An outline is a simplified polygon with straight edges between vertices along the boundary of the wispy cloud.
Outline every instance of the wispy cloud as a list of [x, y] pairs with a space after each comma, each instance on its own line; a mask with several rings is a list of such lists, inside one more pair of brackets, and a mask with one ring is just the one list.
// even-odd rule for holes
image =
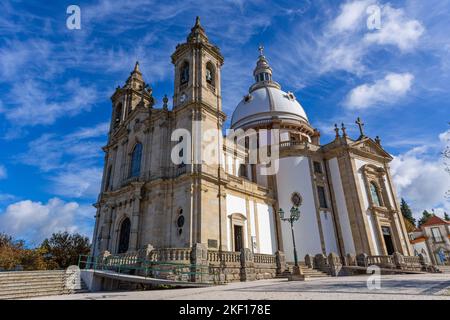
[[[32, 126], [40, 124], [52, 124], [59, 118], [67, 116], [72, 116], [91, 109], [96, 100], [97, 92], [93, 86], [82, 86], [78, 80], [68, 80], [61, 88], [62, 92], [55, 92], [51, 90], [44, 84], [34, 80], [28, 80], [23, 83], [18, 82], [14, 84], [6, 100], [9, 101], [9, 107], [3, 109], [2, 111], [7, 119], [18, 126]], [[3, 104], [6, 104], [4, 100]]]
[[6, 179], [8, 175], [7, 172], [6, 168], [5, 166], [0, 164], [0, 179]]
[[47, 178], [51, 183], [49, 191], [57, 195], [65, 196], [71, 198], [93, 198], [98, 194], [100, 185], [102, 170], [100, 164], [102, 157], [102, 152], [101, 147], [104, 145], [109, 123], [100, 123], [94, 127], [88, 128], [81, 128], [71, 133], [61, 137], [55, 134], [45, 134], [29, 143], [29, 148], [27, 152], [18, 156], [16, 159], [25, 164], [37, 167]]

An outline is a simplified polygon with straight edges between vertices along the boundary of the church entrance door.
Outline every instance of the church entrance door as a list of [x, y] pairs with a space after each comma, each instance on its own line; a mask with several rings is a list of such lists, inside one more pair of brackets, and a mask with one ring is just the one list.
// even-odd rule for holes
[[391, 232], [391, 229], [388, 227], [382, 227], [382, 230], [384, 241], [388, 255], [392, 255], [393, 254], [395, 250], [393, 244]]
[[243, 239], [242, 226], [234, 225], [234, 246], [235, 251], [241, 251], [241, 250], [243, 247]]
[[129, 245], [130, 232], [131, 226], [130, 220], [131, 219], [127, 218], [123, 220], [123, 221], [120, 228], [119, 240], [118, 253], [124, 253], [128, 251]]

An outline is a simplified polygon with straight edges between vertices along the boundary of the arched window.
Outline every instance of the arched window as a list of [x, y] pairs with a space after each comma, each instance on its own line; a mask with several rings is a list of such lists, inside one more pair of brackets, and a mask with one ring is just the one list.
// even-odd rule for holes
[[113, 121], [114, 121], [114, 126], [120, 125], [119, 124], [121, 120], [122, 114], [122, 103], [119, 103], [116, 107], [115, 109]]
[[181, 85], [186, 84], [189, 82], [189, 64], [188, 62], [184, 62], [180, 70], [180, 83]]
[[142, 145], [141, 143], [137, 143], [134, 148], [132, 153], [131, 160], [131, 164], [130, 177], [138, 177], [140, 174], [140, 169], [142, 153]]
[[206, 66], [206, 82], [211, 85], [214, 86], [215, 86], [215, 71], [213, 64], [210, 62], [208, 62]]
[[382, 203], [381, 202], [379, 195], [379, 191], [377, 185], [373, 182], [371, 182], [370, 185], [370, 190], [373, 203], [377, 206], [380, 207]]
[[131, 227], [131, 223], [129, 218], [125, 218], [121, 224], [119, 238], [118, 253], [124, 253], [128, 251], [129, 245], [130, 231]]

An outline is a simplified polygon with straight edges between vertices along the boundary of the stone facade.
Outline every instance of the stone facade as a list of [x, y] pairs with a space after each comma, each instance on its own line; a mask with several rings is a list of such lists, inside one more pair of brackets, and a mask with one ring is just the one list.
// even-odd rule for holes
[[[279, 156], [279, 172], [269, 175], [260, 174], [263, 165], [246, 163], [250, 153], [247, 148], [233, 148], [223, 142], [222, 131], [226, 116], [222, 110], [221, 87], [221, 70], [224, 60], [219, 48], [210, 43], [198, 18], [185, 43], [179, 44], [171, 57], [174, 68], [173, 107], [169, 109], [167, 96], [161, 107], [157, 107], [150, 88], [145, 84], [138, 62], [124, 86], [117, 88], [112, 97], [111, 125], [105, 152], [105, 162], [101, 193], [96, 204], [97, 211], [92, 254], [96, 256], [105, 251], [115, 254], [145, 249], [150, 243], [155, 250], [195, 248], [196, 262], [207, 251], [208, 266], [216, 281], [251, 280], [273, 276], [284, 271], [283, 263], [293, 261], [290, 227], [279, 219], [279, 208], [289, 211], [294, 193], [300, 195], [301, 219], [295, 224], [296, 242], [299, 257], [321, 255], [326, 258], [333, 252], [338, 258], [333, 257], [335, 267], [339, 268], [337, 260], [364, 252], [370, 255], [385, 255], [397, 252], [407, 256], [412, 254], [389, 169], [392, 158], [382, 147], [379, 139], [374, 140], [364, 135], [361, 125], [361, 137], [352, 140], [346, 133], [345, 127], [336, 130], [336, 137], [331, 143], [321, 145], [319, 132], [311, 126], [303, 113], [294, 119], [283, 119], [275, 108], [269, 121], [259, 119], [238, 129], [251, 129], [257, 131], [259, 148], [264, 144], [261, 133], [266, 129], [278, 129], [280, 133]], [[271, 102], [301, 108], [292, 93], [283, 93], [280, 85], [271, 80], [272, 70], [261, 52], [254, 75], [257, 81], [250, 90], [267, 90]], [[198, 152], [210, 158], [218, 158], [216, 164], [203, 161]], [[230, 260], [226, 268], [220, 265], [219, 254]], [[204, 135], [213, 130], [219, 133], [208, 142]], [[218, 146], [219, 153], [207, 149], [210, 144]], [[177, 163], [173, 162], [173, 153], [184, 161]], [[255, 99], [256, 91], [252, 91], [245, 99]], [[184, 129], [181, 134], [176, 129]]]

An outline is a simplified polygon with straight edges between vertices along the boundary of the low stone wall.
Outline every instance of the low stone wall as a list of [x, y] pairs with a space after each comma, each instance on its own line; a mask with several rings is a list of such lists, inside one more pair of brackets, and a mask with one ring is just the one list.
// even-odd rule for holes
[[102, 267], [115, 270], [122, 268], [122, 271], [136, 267], [135, 274], [180, 281], [224, 283], [239, 281], [248, 281], [273, 278], [286, 269], [284, 254], [278, 251], [276, 255], [260, 254], [254, 254], [248, 249], [243, 249], [239, 252], [208, 250], [204, 244], [197, 244], [191, 248], [154, 248], [150, 245], [138, 251], [117, 255], [112, 255], [106, 251], [99, 257]]

